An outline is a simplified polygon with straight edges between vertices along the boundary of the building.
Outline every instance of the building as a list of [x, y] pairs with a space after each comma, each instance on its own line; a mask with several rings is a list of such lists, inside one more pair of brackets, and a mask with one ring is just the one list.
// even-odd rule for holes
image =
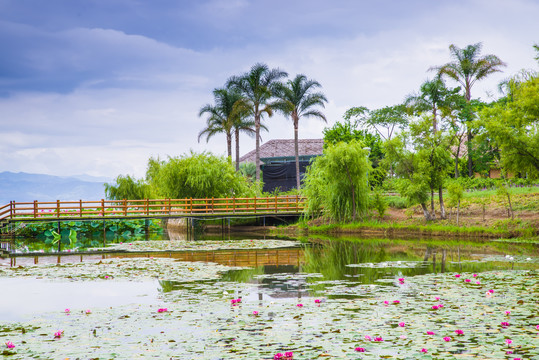
[[[270, 192], [279, 189], [282, 191], [287, 191], [296, 187], [295, 150], [294, 139], [273, 139], [261, 145], [260, 150], [262, 177], [264, 184], [263, 191]], [[300, 168], [300, 177], [302, 177], [312, 158], [323, 154], [323, 139], [302, 139], [298, 141]], [[240, 158], [240, 163], [255, 162], [256, 154], [254, 149]]]

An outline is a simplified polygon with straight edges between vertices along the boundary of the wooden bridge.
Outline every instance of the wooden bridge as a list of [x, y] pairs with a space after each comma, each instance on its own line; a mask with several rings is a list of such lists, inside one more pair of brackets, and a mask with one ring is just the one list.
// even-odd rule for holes
[[221, 218], [244, 217], [297, 216], [301, 214], [304, 208], [306, 198], [296, 195], [289, 196], [225, 198], [183, 199], [161, 199], [127, 200], [70, 201], [42, 202], [37, 201], [29, 202], [20, 202], [12, 201], [8, 204], [0, 207], [0, 230], [5, 230], [14, 223], [55, 221], [56, 222], [90, 220], [127, 219], [183, 218]]

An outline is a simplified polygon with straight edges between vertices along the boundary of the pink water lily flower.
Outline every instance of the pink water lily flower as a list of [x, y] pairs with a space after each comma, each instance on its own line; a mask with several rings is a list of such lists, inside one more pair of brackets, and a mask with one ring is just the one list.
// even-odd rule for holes
[[435, 299], [435, 300], [439, 301], [437, 300], [440, 300], [440, 297], [436, 296]]
[[445, 306], [442, 304], [438, 304], [438, 308], [442, 308]]
[[54, 337], [57, 338], [61, 338], [63, 336], [64, 332], [63, 330], [58, 330], [60, 331], [55, 332]]
[[508, 346], [512, 344], [513, 341], [510, 339], [506, 339], [505, 342], [506, 342]]
[[507, 351], [506, 352], [507, 355], [513, 354], [513, 351], [509, 350]]
[[321, 300], [320, 299], [316, 299], [313, 301], [317, 304], [320, 304], [321, 302]]
[[13, 342], [9, 341], [8, 341], [6, 342], [5, 343], [5, 344], [8, 349], [12, 349], [16, 347], [15, 346]]
[[169, 310], [166, 308], [160, 308], [156, 311], [159, 313], [167, 312]]
[[295, 305], [300, 308], [303, 307], [303, 304], [299, 303], [300, 304]]
[[398, 325], [401, 327], [405, 327], [406, 326], [405, 322], [400, 322]]
[[431, 331], [427, 331], [427, 333], [426, 331], [427, 335], [435, 335], [435, 332]]
[[393, 303], [396, 304], [400, 304], [400, 301], [398, 300], [394, 300]]
[[474, 278], [478, 276], [478, 274], [474, 273], [473, 276]]
[[460, 274], [456, 274], [454, 275], [456, 278], [460, 278], [462, 276]]
[[508, 322], [501, 322], [501, 326], [505, 328], [506, 327], [510, 326], [510, 323]]
[[379, 342], [383, 342], [384, 341], [382, 337], [374, 337], [374, 341]]
[[284, 355], [282, 353], [278, 353], [274, 355], [274, 360], [279, 360], [284, 358]]
[[67, 308], [63, 311], [67, 314], [68, 314], [72, 311], [68, 308]]
[[422, 353], [426, 353], [429, 351], [427, 349], [423, 348], [420, 350]]
[[366, 351], [365, 348], [361, 347], [356, 347], [355, 350], [357, 352], [364, 352]]
[[539, 325], [536, 325], [536, 329], [539, 330]]
[[370, 341], [372, 340], [371, 336], [367, 335], [365, 336], [365, 340]]
[[398, 280], [400, 284], [404, 284], [405, 280], [404, 278], [399, 278]]
[[84, 312], [89, 315], [90, 313], [91, 315], [91, 310], [88, 309]]
[[293, 352], [291, 351], [287, 352], [285, 352], [285, 357], [289, 359], [291, 359], [293, 356]]
[[444, 341], [449, 342], [452, 340], [451, 337], [449, 337], [447, 336], [443, 338]]
[[479, 285], [482, 283], [480, 281], [476, 281], [476, 284]]
[[463, 330], [459, 329], [455, 330], [455, 333], [458, 335], [463, 335], [464, 334]]
[[253, 313], [252, 314], [256, 316], [260, 313], [257, 311], [253, 311]]
[[386, 305], [389, 305], [389, 301], [385, 300], [387, 301], [384, 301], [385, 306]]
[[494, 290], [493, 289], [489, 289], [488, 292], [492, 294], [494, 293]]
[[434, 310], [438, 310], [438, 306], [437, 305], [433, 305], [432, 308]]
[[472, 281], [470, 279], [466, 279], [464, 280], [466, 283], [470, 283]]
[[511, 311], [505, 311], [505, 313], [507, 316], [510, 315]]

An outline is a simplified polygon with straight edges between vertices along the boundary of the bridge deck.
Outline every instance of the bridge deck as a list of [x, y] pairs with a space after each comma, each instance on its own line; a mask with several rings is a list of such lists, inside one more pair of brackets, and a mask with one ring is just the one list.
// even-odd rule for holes
[[12, 201], [8, 204], [0, 207], [0, 223], [47, 221], [70, 221], [93, 220], [168, 218], [190, 218], [203, 217], [207, 218], [238, 217], [252, 217], [298, 215], [304, 211], [305, 198], [297, 196], [287, 196], [240, 198], [170, 199], [120, 200], [79, 201], [31, 202], [20, 202]]

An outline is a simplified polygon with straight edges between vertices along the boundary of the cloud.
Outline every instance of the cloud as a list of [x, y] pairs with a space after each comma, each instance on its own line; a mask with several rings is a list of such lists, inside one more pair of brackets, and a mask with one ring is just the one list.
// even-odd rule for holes
[[[180, 6], [177, 2], [169, 2], [166, 8], [130, 2], [97, 11], [89, 9], [83, 18], [76, 19], [76, 5], [50, 16], [55, 21], [22, 16], [25, 11], [7, 11], [0, 21], [0, 47], [10, 50], [0, 60], [0, 169], [63, 175], [86, 173], [113, 177], [121, 173], [142, 176], [149, 156], [179, 155], [191, 149], [225, 154], [225, 136], [216, 136], [207, 143], [195, 140], [205, 121], [197, 116], [200, 106], [213, 101], [212, 89], [223, 86], [228, 77], [248, 71], [253, 64], [261, 61], [288, 71], [291, 77], [300, 72], [319, 81], [329, 100], [325, 112], [329, 123], [306, 119], [300, 125], [300, 138], [320, 138], [324, 127], [333, 125], [349, 107], [362, 105], [373, 108], [399, 103], [433, 73], [426, 72], [429, 67], [450, 62], [448, 46], [452, 43], [463, 46], [483, 40], [483, 52], [496, 54], [510, 65], [505, 71], [475, 85], [472, 95], [488, 101], [487, 90], [496, 94], [496, 83], [523, 68], [537, 67], [532, 47], [539, 29], [535, 16], [539, 11], [539, 5], [531, 1], [510, 2], [478, 0], [469, 2], [383, 2], [384, 6], [345, 0], [328, 7], [324, 1], [288, 2], [227, 1], [213, 0]], [[292, 122], [278, 115], [265, 121], [271, 132], [262, 134], [264, 140], [293, 137]], [[242, 154], [254, 149], [254, 139], [241, 138]], [[114, 21], [113, 14], [122, 14]]]

